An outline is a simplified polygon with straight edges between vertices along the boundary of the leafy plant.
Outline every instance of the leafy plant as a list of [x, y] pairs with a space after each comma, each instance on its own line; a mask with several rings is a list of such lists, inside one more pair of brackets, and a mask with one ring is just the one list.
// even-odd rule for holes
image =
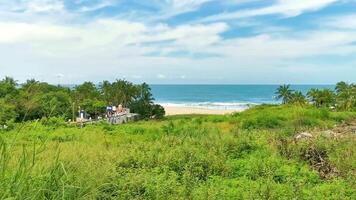
[[291, 101], [293, 94], [293, 90], [290, 89], [290, 85], [281, 85], [277, 90], [275, 94], [277, 95], [276, 98], [277, 100], [282, 99], [282, 103], [285, 104], [289, 103]]

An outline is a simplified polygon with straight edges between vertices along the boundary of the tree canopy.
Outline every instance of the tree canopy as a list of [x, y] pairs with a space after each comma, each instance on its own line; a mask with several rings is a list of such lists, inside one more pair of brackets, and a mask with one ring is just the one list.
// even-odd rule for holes
[[293, 90], [290, 89], [290, 85], [281, 85], [277, 90], [275, 94], [277, 95], [276, 98], [277, 100], [282, 99], [282, 103], [285, 104], [289, 103], [291, 101], [293, 93]]
[[318, 89], [314, 88], [309, 90], [305, 96], [302, 92], [290, 89], [290, 85], [282, 85], [276, 89], [276, 99], [281, 99], [283, 104], [295, 104], [304, 105], [309, 103], [319, 108], [323, 107], [326, 108], [332, 108], [343, 111], [352, 111], [356, 110], [356, 84], [349, 84], [345, 82], [340, 82], [336, 84], [335, 90], [327, 89]]
[[24, 121], [44, 118], [59, 117], [66, 119], [70, 119], [75, 118], [79, 109], [85, 110], [88, 115], [93, 118], [104, 114], [106, 110], [106, 106], [110, 105], [115, 106], [122, 105], [141, 115], [141, 117], [146, 119], [153, 118], [160, 118], [164, 116], [164, 109], [160, 106], [154, 104], [154, 99], [152, 95], [151, 90], [148, 84], [144, 83], [139, 86], [125, 80], [117, 80], [113, 82], [105, 81], [97, 85], [91, 82], [85, 82], [72, 88], [52, 85], [32, 79], [22, 84], [18, 84], [15, 80], [9, 77], [6, 77], [0, 81], [0, 125], [6, 124], [9, 120], [18, 121]]

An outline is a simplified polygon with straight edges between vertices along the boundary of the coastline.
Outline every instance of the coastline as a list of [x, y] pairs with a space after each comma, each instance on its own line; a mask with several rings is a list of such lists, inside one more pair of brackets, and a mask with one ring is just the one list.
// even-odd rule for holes
[[222, 115], [231, 114], [236, 112], [240, 112], [246, 109], [217, 109], [201, 108], [197, 107], [181, 106], [165, 106], [167, 105], [163, 106], [166, 112], [166, 116], [179, 115], [199, 114], [210, 115]]

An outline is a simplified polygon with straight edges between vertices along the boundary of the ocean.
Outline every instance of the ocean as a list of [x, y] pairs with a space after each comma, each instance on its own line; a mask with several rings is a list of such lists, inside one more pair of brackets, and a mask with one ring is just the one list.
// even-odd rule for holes
[[[274, 104], [281, 103], [275, 99], [275, 92], [279, 85], [151, 85], [153, 95], [156, 103], [166, 106], [185, 107], [191, 107], [213, 109], [225, 109], [242, 110], [254, 105], [265, 104], [263, 103]], [[312, 88], [317, 88], [321, 89], [325, 88], [334, 89], [335, 85], [291, 85], [291, 89], [301, 91], [305, 94]]]

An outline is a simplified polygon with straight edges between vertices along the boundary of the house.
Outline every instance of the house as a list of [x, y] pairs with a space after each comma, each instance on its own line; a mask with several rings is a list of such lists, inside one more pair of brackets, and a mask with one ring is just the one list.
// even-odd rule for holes
[[[106, 109], [106, 113], [105, 118], [108, 123], [113, 124], [121, 124], [125, 123], [139, 120], [139, 114], [133, 113], [131, 113], [129, 108], [125, 108], [121, 105], [117, 106], [107, 106]], [[99, 121], [103, 118], [99, 117], [98, 120], [92, 120], [92, 119], [88, 117], [85, 111], [80, 109], [78, 112], [78, 116], [76, 120], [77, 123], [83, 124], [90, 123], [94, 123]]]
[[137, 121], [139, 118], [139, 114], [133, 113], [131, 113], [129, 108], [123, 108], [122, 104], [118, 106], [108, 106], [107, 109], [107, 122], [111, 124], [121, 124], [133, 121]]

